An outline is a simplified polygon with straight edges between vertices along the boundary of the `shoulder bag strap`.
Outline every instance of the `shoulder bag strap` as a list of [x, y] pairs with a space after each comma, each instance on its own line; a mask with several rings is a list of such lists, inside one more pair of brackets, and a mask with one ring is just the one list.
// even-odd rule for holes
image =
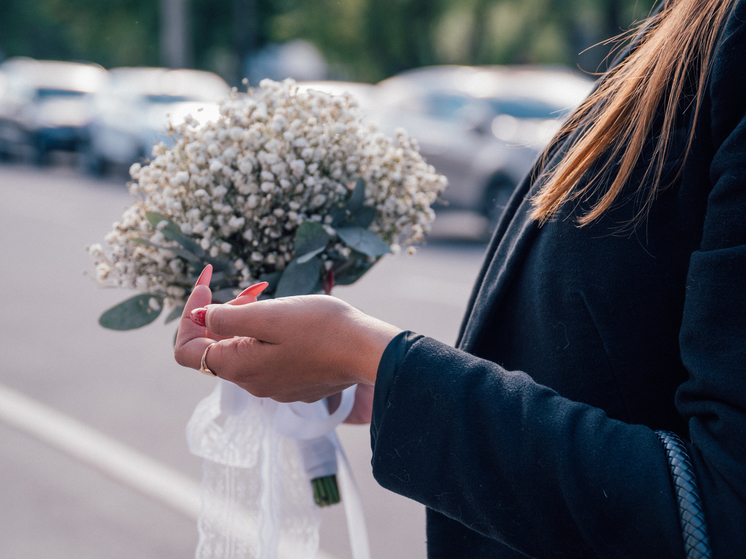
[[679, 515], [683, 536], [686, 555], [686, 559], [711, 559], [711, 551], [705, 516], [696, 481], [696, 477], [686, 448], [681, 438], [671, 431], [655, 431], [664, 448], [668, 459], [670, 471], [678, 502]]

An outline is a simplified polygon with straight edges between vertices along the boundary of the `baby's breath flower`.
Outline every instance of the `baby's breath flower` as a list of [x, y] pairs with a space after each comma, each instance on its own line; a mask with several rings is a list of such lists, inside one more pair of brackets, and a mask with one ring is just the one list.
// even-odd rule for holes
[[[331, 211], [345, 202], [361, 177], [365, 184], [365, 205], [375, 209], [375, 217], [369, 228], [397, 252], [424, 238], [435, 215], [430, 207], [447, 184], [417, 153], [417, 144], [400, 130], [393, 139], [361, 123], [361, 115], [354, 100], [315, 91], [301, 92], [290, 79], [282, 82], [263, 80], [258, 90], [240, 94], [235, 90], [221, 103], [219, 120], [202, 125], [190, 117], [172, 129], [173, 145], [156, 144], [150, 163], [131, 165], [129, 189], [135, 201], [105, 237], [106, 247], [94, 243], [87, 249], [94, 261], [96, 279], [102, 283], [160, 295], [168, 306], [183, 302], [198, 272], [163, 220], [154, 228], [146, 215], [149, 211], [165, 217], [213, 259], [227, 259], [236, 273], [232, 287], [248, 286], [263, 274], [283, 270], [293, 258], [295, 231], [305, 220], [322, 224], [334, 242], [330, 250], [319, 255], [326, 270], [335, 264], [330, 258], [348, 258], [352, 251], [337, 240]], [[160, 299], [151, 298], [148, 305], [156, 305]]]

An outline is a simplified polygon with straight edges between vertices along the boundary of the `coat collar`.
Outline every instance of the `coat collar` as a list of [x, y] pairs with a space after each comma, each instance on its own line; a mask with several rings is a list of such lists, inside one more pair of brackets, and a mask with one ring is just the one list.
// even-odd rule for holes
[[[478, 342], [484, 326], [506, 291], [506, 287], [523, 260], [524, 256], [539, 230], [538, 224], [530, 218], [531, 208], [531, 199], [541, 185], [541, 174], [544, 169], [549, 169], [558, 162], [577, 135], [577, 131], [572, 134], [557, 148], [544, 167], [539, 160], [528, 175], [516, 189], [489, 243], [482, 267], [476, 281], [476, 285], [471, 295], [456, 343], [456, 347], [471, 353]], [[616, 66], [638, 45], [645, 28], [634, 39], [615, 59], [610, 67]], [[668, 0], [662, 0], [651, 14], [656, 16], [666, 4]], [[581, 124], [577, 130], [585, 128]]]
[[457, 341], [457, 347], [470, 353], [477, 342], [483, 326], [505, 291], [505, 287], [522, 260], [538, 229], [537, 223], [530, 218], [531, 205], [530, 198], [539, 186], [530, 179], [531, 173], [519, 186], [514, 193], [490, 241], [480, 273], [470, 299]]

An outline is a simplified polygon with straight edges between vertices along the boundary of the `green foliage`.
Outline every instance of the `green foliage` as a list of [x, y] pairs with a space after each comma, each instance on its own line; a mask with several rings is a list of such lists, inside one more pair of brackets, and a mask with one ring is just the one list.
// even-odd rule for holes
[[[213, 276], [213, 280], [217, 282], [221, 276], [229, 275], [235, 272], [231, 265], [231, 262], [225, 257], [212, 257], [196, 242], [193, 239], [182, 233], [179, 227], [165, 217], [153, 212], [146, 212], [146, 217], [153, 228], [158, 228], [162, 222], [166, 222], [165, 227], [162, 227], [161, 232], [166, 238], [179, 244], [182, 248], [169, 248], [170, 251], [186, 260], [191, 264], [195, 265], [197, 270], [201, 270], [207, 264], [212, 264], [214, 269], [219, 273]], [[133, 239], [136, 243], [152, 245], [151, 242], [141, 239]]]
[[171, 312], [167, 317], [165, 321], [166, 324], [180, 318], [184, 310], [185, 306], [181, 305], [174, 308]]
[[45, 59], [89, 60], [109, 67], [123, 65], [159, 65], [158, 32], [158, 3], [145, 0], [109, 0], [102, 2], [95, 0], [3, 0], [0, 4], [0, 49], [7, 56], [22, 55]]
[[323, 267], [320, 258], [316, 256], [311, 259], [302, 263], [297, 260], [293, 260], [285, 269], [281, 277], [275, 293], [275, 297], [282, 297], [298, 295], [304, 295], [317, 293], [321, 290]]
[[[642, 19], [654, 4], [653, 0], [263, 0], [189, 0], [191, 41], [196, 67], [217, 72], [237, 85], [241, 59], [271, 42], [306, 39], [318, 46], [332, 64], [338, 77], [373, 82], [409, 68], [430, 64], [559, 63], [595, 71], [610, 51], [608, 45], [587, 49], [627, 29], [633, 21]], [[108, 67], [123, 65], [160, 65], [159, 29], [160, 3], [147, 0], [5, 0], [0, 3], [0, 56], [24, 55], [39, 58], [91, 60]]]
[[350, 248], [369, 257], [378, 257], [391, 252], [389, 245], [376, 235], [369, 230], [358, 227], [344, 227], [337, 229], [337, 233], [340, 239]]
[[294, 240], [295, 252], [295, 258], [299, 264], [303, 264], [322, 252], [326, 247], [330, 241], [330, 237], [324, 228], [320, 223], [308, 221], [300, 225], [296, 232]]
[[[160, 315], [163, 305], [163, 300], [160, 296], [148, 294], [139, 294], [109, 309], [102, 314], [98, 322], [104, 327], [115, 330], [129, 330], [139, 328], [151, 323]], [[151, 301], [155, 302], [151, 306]]]
[[[361, 277], [383, 255], [390, 252], [390, 246], [367, 228], [375, 216], [375, 210], [365, 205], [365, 183], [361, 178], [344, 203], [340, 205], [331, 225], [334, 229], [331, 233], [320, 222], [306, 221], [299, 226], [294, 237], [295, 256], [284, 270], [260, 278], [270, 284], [264, 294], [275, 297], [281, 297], [319, 293], [325, 281], [341, 285], [349, 285]], [[227, 258], [212, 258], [191, 238], [183, 234], [177, 225], [159, 213], [147, 212], [146, 217], [153, 228], [159, 229], [165, 238], [178, 243], [179, 247], [169, 248], [171, 252], [183, 258], [199, 271], [209, 262], [216, 269], [212, 277], [213, 301], [225, 303], [234, 298], [238, 279], [231, 275], [232, 269]], [[108, 329], [127, 330], [142, 327], [154, 321], [162, 311], [164, 297], [153, 294], [142, 294], [131, 298], [104, 312], [100, 319], [100, 324]], [[319, 255], [325, 251], [330, 251], [332, 266], [331, 272], [326, 269]], [[181, 306], [172, 310], [164, 322], [168, 323], [180, 317], [185, 307]], [[349, 248], [342, 251], [335, 244], [330, 245], [335, 232], [339, 243]], [[150, 241], [142, 239], [133, 239], [137, 244], [151, 245]]]
[[[348, 256], [336, 255], [333, 268], [334, 283], [340, 285], [349, 285], [358, 279], [383, 255], [391, 252], [389, 245], [367, 228], [375, 217], [375, 209], [364, 205], [365, 198], [365, 182], [360, 178], [345, 203], [332, 213], [332, 226], [340, 242], [351, 250]], [[320, 290], [328, 272], [322, 264], [318, 255], [329, 248], [331, 237], [324, 226], [319, 223], [310, 221], [302, 223], [296, 232], [294, 240], [295, 252], [293, 259], [281, 274], [275, 290], [271, 278], [261, 278], [271, 282], [266, 293], [274, 293], [275, 297], [315, 293]]]

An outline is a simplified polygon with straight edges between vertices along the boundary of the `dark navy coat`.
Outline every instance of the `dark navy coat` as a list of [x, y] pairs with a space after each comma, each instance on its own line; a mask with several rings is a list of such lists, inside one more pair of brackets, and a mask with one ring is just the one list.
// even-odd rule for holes
[[[371, 427], [374, 475], [382, 486], [428, 506], [428, 553], [431, 558], [594, 557], [667, 558], [684, 556], [676, 499], [666, 458], [654, 430], [673, 430], [686, 440], [700, 488], [715, 558], [746, 558], [746, 0], [739, 0], [728, 20], [717, 49], [701, 115], [695, 123], [690, 111], [682, 111], [663, 173], [674, 179], [690, 132], [695, 127], [694, 142], [680, 177], [657, 197], [646, 220], [631, 232], [623, 229], [640, 209], [634, 194], [651, 152], [646, 147], [639, 167], [621, 198], [600, 220], [580, 229], [573, 219], [589, 206], [563, 208], [562, 214], [542, 227], [528, 217], [530, 198], [540, 183], [527, 179], [517, 190], [488, 248], [486, 259], [468, 308], [457, 349], [411, 333], [400, 335], [388, 347], [379, 368]], [[562, 157], [565, 145], [553, 157]]]

